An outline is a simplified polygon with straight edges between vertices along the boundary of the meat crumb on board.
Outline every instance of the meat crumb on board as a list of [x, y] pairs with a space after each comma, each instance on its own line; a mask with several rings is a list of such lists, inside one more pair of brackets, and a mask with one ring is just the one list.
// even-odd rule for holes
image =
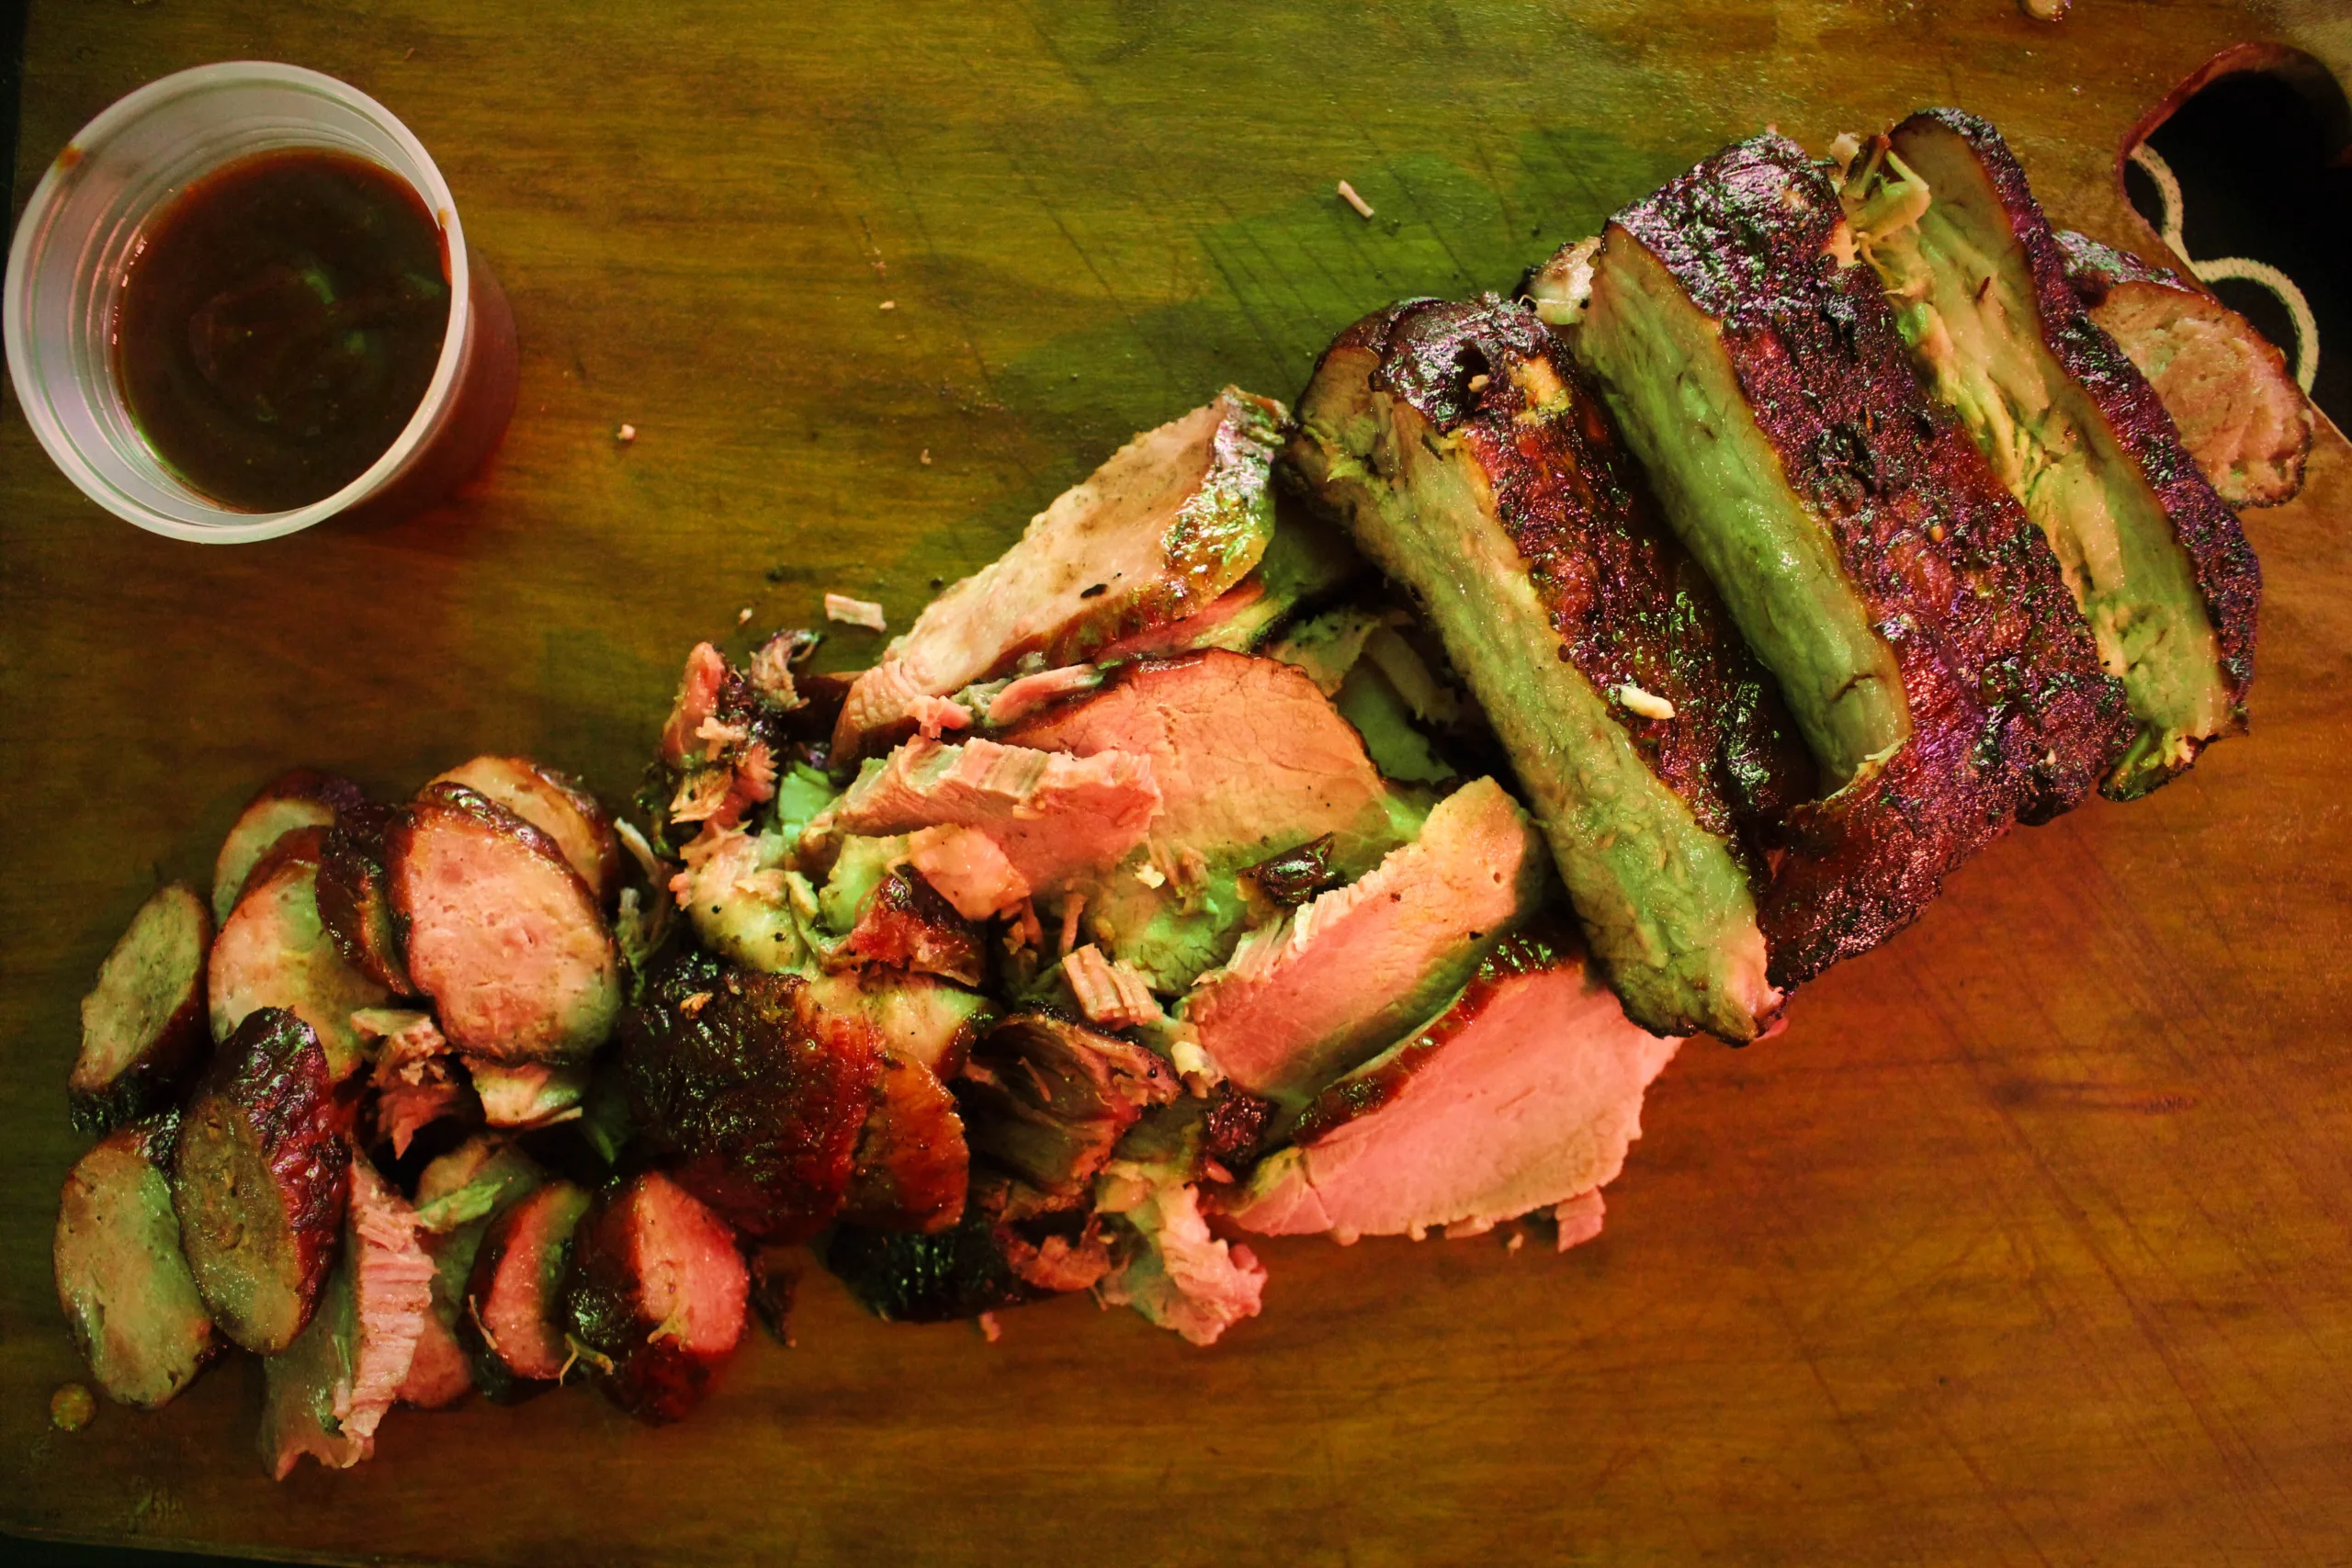
[[1342, 179], [1337, 185], [1337, 194], [1364, 220], [1369, 220], [1374, 217], [1374, 208], [1359, 194], [1349, 181]]
[[632, 443], [637, 437], [638, 430], [632, 423], [623, 423], [616, 427], [614, 439], [623, 444]]
[[862, 626], [877, 632], [887, 630], [887, 618], [882, 605], [876, 602], [859, 599], [829, 592], [824, 595], [824, 611], [829, 621]]

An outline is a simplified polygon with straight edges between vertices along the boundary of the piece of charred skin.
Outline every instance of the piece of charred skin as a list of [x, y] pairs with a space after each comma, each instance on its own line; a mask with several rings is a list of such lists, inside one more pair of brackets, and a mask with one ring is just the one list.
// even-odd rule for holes
[[1272, 911], [1293, 908], [1341, 884], [1346, 879], [1332, 869], [1329, 861], [1335, 838], [1327, 833], [1293, 848], [1276, 853], [1239, 873], [1246, 893], [1254, 892]]
[[1591, 387], [1532, 307], [1490, 297], [1464, 303], [1407, 302], [1356, 323], [1326, 352], [1306, 396], [1290, 460], [1391, 575], [1408, 584], [1512, 756], [1580, 916], [1629, 1004], [1650, 1026], [1679, 1032], [1703, 1027], [1736, 1042], [1755, 1036], [1779, 1010], [1751, 881], [1787, 810], [1810, 793], [1812, 772], [1770, 681], [1739, 640], [1704, 574], [1664, 525]]
[[319, 918], [338, 952], [351, 966], [394, 997], [415, 996], [416, 987], [408, 973], [401, 941], [388, 893], [380, 823], [341, 823], [324, 829], [314, 892]]
[[987, 976], [988, 953], [981, 927], [965, 918], [923, 878], [908, 866], [898, 865], [887, 872], [859, 908], [854, 925], [838, 951], [844, 956], [862, 962], [935, 975], [967, 986], [981, 986]]
[[2188, 456], [2158, 395], [2085, 309], [2067, 276], [2064, 257], [2013, 154], [1989, 123], [1958, 110], [1930, 109], [1908, 117], [1889, 137], [1882, 183], [1865, 200], [1916, 209], [1916, 220], [1864, 230], [1862, 253], [1901, 312], [1896, 320], [1926, 374], [2051, 543], [2109, 671], [2122, 678], [2138, 733], [2102, 786], [2117, 799], [2145, 794], [2188, 766], [2207, 742], [2243, 730], [2260, 592], [2259, 569], [2234, 516]]
[[99, 1134], [169, 1107], [201, 1066], [209, 1045], [206, 983], [212, 922], [201, 899], [184, 885], [171, 883], [148, 898], [101, 964], [96, 986], [81, 1003], [82, 1041], [66, 1085], [74, 1126], [84, 1133]]
[[470, 1270], [456, 1327], [476, 1385], [493, 1400], [510, 1404], [537, 1393], [562, 1377], [574, 1358], [565, 1337], [570, 1325], [562, 1300], [576, 1229], [591, 1204], [591, 1194], [570, 1181], [557, 1181], [534, 1190], [501, 1213], [485, 1234]]
[[953, 1226], [961, 1216], [967, 1201], [970, 1159], [963, 1121], [955, 1096], [929, 1065], [891, 1052], [883, 1053], [875, 1101], [859, 1138], [852, 1176], [839, 1213], [843, 1221], [882, 1229], [935, 1232]]
[[997, 1170], [978, 1173], [962, 1217], [953, 1228], [930, 1234], [891, 1233], [844, 1224], [834, 1231], [825, 1255], [826, 1265], [867, 1309], [885, 1320], [921, 1323], [951, 1321], [1087, 1288], [1107, 1272], [1111, 1262], [1105, 1242], [1083, 1203], [1056, 1205]]
[[348, 815], [368, 816], [374, 810], [361, 787], [348, 779], [307, 768], [294, 768], [272, 780], [250, 799], [229, 832], [217, 857], [212, 890], [212, 912], [215, 924], [224, 923], [242, 893], [249, 874], [284, 835], [300, 828], [331, 826]]
[[706, 1396], [718, 1369], [739, 1345], [747, 1323], [748, 1275], [734, 1235], [722, 1219], [660, 1172], [646, 1172], [601, 1195], [577, 1227], [563, 1297], [565, 1313], [582, 1360], [598, 1371], [606, 1393], [621, 1409], [658, 1425], [680, 1419]]
[[289, 1346], [308, 1320], [336, 1254], [347, 1193], [349, 1111], [337, 1103], [323, 1051], [313, 1030], [289, 1010], [266, 1007], [253, 1011], [220, 1047], [184, 1113], [172, 1170], [172, 1191], [184, 1251], [203, 1301], [224, 1336], [246, 1349], [268, 1355]]
[[821, 1006], [799, 976], [751, 974], [696, 952], [680, 954], [655, 975], [622, 1026], [619, 1056], [637, 1134], [680, 1182], [748, 1235], [771, 1242], [806, 1240], [831, 1219], [844, 1200], [882, 1068], [882, 1044], [872, 1024]]
[[2054, 232], [2073, 291], [2157, 393], [2187, 448], [2221, 497], [2234, 508], [2282, 505], [2301, 491], [2313, 434], [2313, 415], [2281, 353], [2247, 321], [2205, 289], [2169, 271], [2072, 231]]
[[2108, 675], [2051, 550], [1950, 413], [1926, 397], [1871, 269], [1850, 264], [1851, 232], [1829, 178], [1789, 140], [1769, 132], [1726, 149], [1612, 219], [1595, 262], [1592, 294], [1572, 343], [1580, 364], [1594, 372], [1677, 532], [1706, 569], [1743, 634], [1775, 677], [1834, 794], [1791, 814], [1789, 847], [1759, 909], [1777, 983], [1792, 986], [1880, 942], [1915, 917], [1951, 869], [2017, 820], [2041, 821], [2080, 801], [2124, 749], [2132, 727], [2120, 684]]
[[390, 900], [404, 935], [408, 970], [420, 991], [433, 1000], [442, 1031], [458, 1051], [471, 1057], [506, 1064], [576, 1065], [586, 1061], [610, 1034], [621, 1001], [617, 950], [596, 898], [552, 840], [519, 817], [461, 784], [432, 784], [396, 816], [385, 837]]
[[184, 1256], [166, 1170], [179, 1115], [172, 1110], [151, 1122], [117, 1128], [84, 1155], [69, 1173], [62, 1195], [52, 1251], [57, 1293], [77, 1348], [98, 1385], [116, 1401], [141, 1408], [159, 1408], [194, 1379], [219, 1347], [212, 1323]]
[[1081, 1194], [1126, 1131], [1148, 1106], [1166, 1102], [1181, 1091], [1175, 1072], [1154, 1053], [1139, 1045], [1045, 1013], [1021, 1013], [1007, 1019], [980, 1041], [958, 1087], [970, 1145], [1051, 1200], [1072, 1200]]

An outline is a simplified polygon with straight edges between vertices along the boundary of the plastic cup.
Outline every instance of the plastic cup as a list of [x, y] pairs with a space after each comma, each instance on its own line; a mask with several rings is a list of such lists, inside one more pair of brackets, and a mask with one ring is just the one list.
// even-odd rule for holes
[[[432, 503], [476, 471], [493, 450], [514, 410], [517, 351], [511, 309], [494, 277], [467, 244], [454, 199], [424, 145], [379, 103], [345, 84], [306, 68], [242, 61], [198, 67], [157, 80], [122, 98], [88, 123], [57, 157], [36, 187], [11, 244], [0, 309], [13, 387], [38, 439], [64, 473], [98, 504], [142, 528], [181, 539], [226, 544], [276, 537], [346, 513], [381, 520]], [[163, 463], [136, 428], [115, 382], [109, 341], [116, 299], [142, 226], [196, 179], [253, 153], [296, 148], [329, 149], [369, 160], [407, 183], [441, 226], [452, 306], [433, 379], [406, 427], [371, 467], [338, 491], [300, 508], [263, 513], [227, 507], [195, 490]]]

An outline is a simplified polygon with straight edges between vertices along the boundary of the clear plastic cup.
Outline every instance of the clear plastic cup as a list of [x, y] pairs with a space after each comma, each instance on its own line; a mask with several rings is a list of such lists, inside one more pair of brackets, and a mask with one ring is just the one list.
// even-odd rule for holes
[[[512, 414], [517, 377], [512, 310], [492, 275], [468, 246], [453, 197], [423, 144], [381, 105], [346, 84], [306, 68], [239, 61], [198, 67], [157, 80], [122, 98], [88, 123], [56, 158], [35, 189], [10, 247], [0, 313], [14, 389], [37, 437], [65, 474], [98, 504], [147, 530], [196, 542], [230, 543], [277, 537], [345, 513], [383, 519], [437, 501], [485, 462]], [[300, 509], [261, 513], [227, 507], [192, 489], [158, 457], [136, 428], [115, 383], [109, 339], [117, 295], [141, 227], [191, 183], [228, 163], [266, 152], [307, 146], [364, 157], [409, 184], [442, 228], [452, 307], [435, 373], [413, 416], [378, 461], [340, 491]]]

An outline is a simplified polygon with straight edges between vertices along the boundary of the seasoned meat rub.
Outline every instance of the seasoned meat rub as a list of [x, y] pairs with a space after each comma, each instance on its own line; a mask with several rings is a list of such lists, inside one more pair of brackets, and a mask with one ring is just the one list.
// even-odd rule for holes
[[1795, 143], [1770, 132], [1727, 148], [1612, 219], [1596, 259], [1591, 297], [1572, 343], [1650, 474], [1668, 521], [1713, 581], [1742, 634], [1771, 672], [1835, 793], [1790, 815], [1790, 849], [1758, 909], [1776, 984], [1794, 985], [1883, 941], [1916, 916], [1951, 869], [2017, 820], [2040, 821], [2079, 802], [2123, 750], [2131, 721], [2047, 545], [1948, 412], [1928, 401], [1874, 276], [1855, 263], [1837, 190]]

